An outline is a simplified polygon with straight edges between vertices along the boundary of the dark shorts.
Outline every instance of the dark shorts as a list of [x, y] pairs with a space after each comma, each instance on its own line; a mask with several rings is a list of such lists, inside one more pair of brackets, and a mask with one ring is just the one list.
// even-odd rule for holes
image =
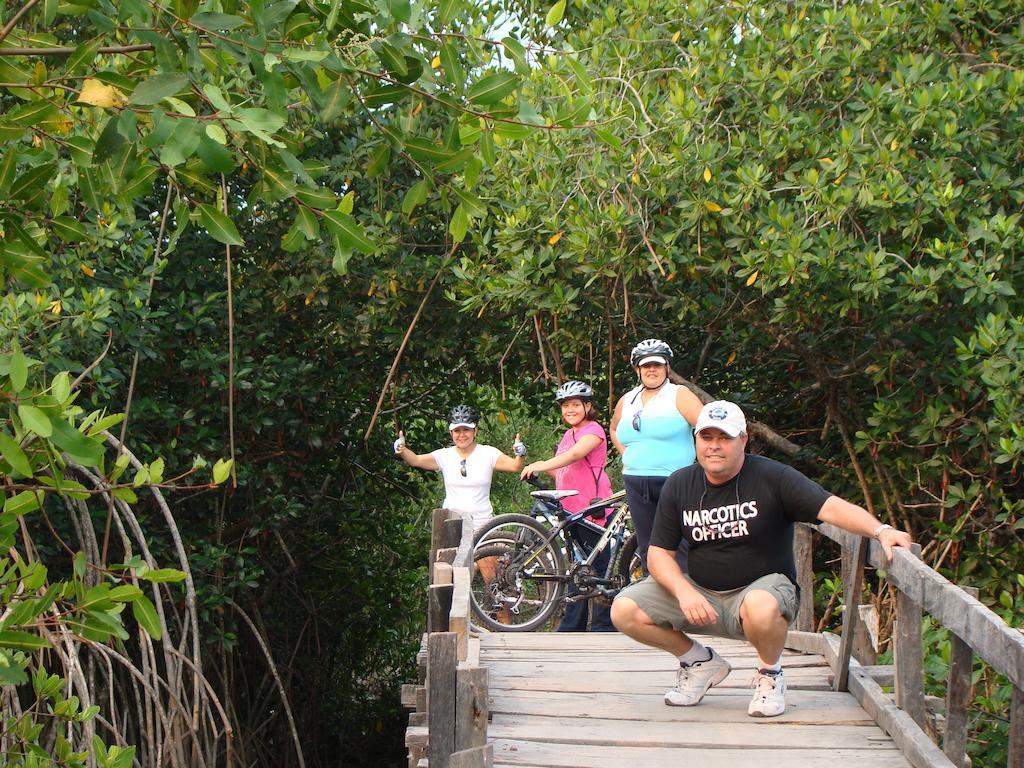
[[745, 639], [740, 618], [740, 607], [747, 593], [753, 590], [768, 591], [776, 600], [782, 614], [791, 626], [795, 620], [799, 605], [797, 589], [787, 577], [781, 574], [769, 574], [758, 579], [749, 585], [737, 589], [722, 591], [709, 590], [698, 585], [684, 574], [692, 586], [707, 599], [719, 616], [717, 624], [699, 626], [691, 625], [682, 612], [676, 598], [650, 577], [629, 586], [620, 592], [616, 599], [628, 598], [636, 603], [657, 626], [688, 633], [705, 634], [737, 639]]

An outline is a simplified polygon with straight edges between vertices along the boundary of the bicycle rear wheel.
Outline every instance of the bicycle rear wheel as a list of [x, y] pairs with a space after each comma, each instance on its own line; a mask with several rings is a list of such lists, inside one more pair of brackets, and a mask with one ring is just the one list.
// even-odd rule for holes
[[511, 514], [496, 517], [476, 535], [471, 582], [472, 610], [475, 618], [483, 627], [495, 631], [532, 631], [544, 625], [555, 611], [564, 594], [566, 570], [563, 555], [556, 541], [546, 542], [551, 531], [529, 517]]

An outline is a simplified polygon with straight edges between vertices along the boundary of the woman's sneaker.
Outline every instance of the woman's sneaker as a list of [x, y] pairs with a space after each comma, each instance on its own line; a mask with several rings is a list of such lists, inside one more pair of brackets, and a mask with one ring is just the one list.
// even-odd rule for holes
[[748, 708], [748, 715], [755, 717], [773, 717], [782, 714], [785, 710], [785, 700], [786, 686], [782, 670], [774, 671], [762, 669], [758, 669], [751, 684], [756, 689]]
[[706, 660], [689, 664], [681, 663], [677, 675], [677, 686], [665, 694], [664, 700], [667, 705], [676, 706], [693, 706], [699, 703], [709, 688], [722, 682], [727, 676], [731, 670], [730, 664], [713, 650], [709, 648], [710, 658]]

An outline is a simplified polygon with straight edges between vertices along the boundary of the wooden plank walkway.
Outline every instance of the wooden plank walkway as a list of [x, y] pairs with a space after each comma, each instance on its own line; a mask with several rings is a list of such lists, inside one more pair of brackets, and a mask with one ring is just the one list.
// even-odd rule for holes
[[843, 763], [860, 768], [907, 768], [909, 764], [890, 738], [873, 722], [851, 694], [831, 692], [830, 671], [823, 657], [787, 651], [783, 660], [788, 689], [786, 713], [774, 719], [750, 718], [746, 713], [756, 656], [748, 644], [716, 638], [706, 640], [731, 662], [734, 671], [695, 708], [665, 707], [662, 694], [676, 682], [672, 658], [615, 633], [490, 633], [481, 635], [480, 663], [488, 669], [489, 707], [492, 717], [486, 738], [493, 746], [495, 765], [537, 768], [660, 768], [683, 765], [704, 768], [819, 768]]

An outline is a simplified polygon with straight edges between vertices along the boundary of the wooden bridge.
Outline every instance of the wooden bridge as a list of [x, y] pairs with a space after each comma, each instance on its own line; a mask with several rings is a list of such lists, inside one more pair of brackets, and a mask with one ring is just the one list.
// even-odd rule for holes
[[[825, 524], [812, 529], [842, 545], [845, 606], [858, 606], [866, 564], [885, 569], [885, 579], [896, 591], [895, 665], [862, 665], [852, 657], [858, 634], [858, 610], [845, 610], [842, 634], [807, 632], [811, 611], [803, 606], [803, 631], [791, 631], [783, 661], [788, 689], [786, 712], [778, 718], [754, 719], [745, 714], [756, 657], [748, 644], [716, 638], [706, 640], [733, 664], [733, 672], [696, 707], [665, 707], [661, 697], [674, 683], [674, 660], [616, 633], [475, 633], [470, 624], [471, 524], [445, 510], [434, 511], [427, 632], [420, 655], [421, 681], [403, 688], [403, 699], [412, 712], [406, 738], [410, 768], [482, 768], [489, 766], [640, 768], [677, 764], [714, 768], [773, 764], [802, 768], [840, 762], [859, 768], [966, 768], [967, 709], [975, 654], [1013, 683], [1008, 768], [1024, 768], [1024, 634], [1007, 626], [970, 593], [943, 578], [903, 550], [887, 566], [878, 544]], [[945, 702], [926, 702], [923, 687], [922, 613], [950, 630], [951, 648], [949, 677]], [[796, 552], [804, 598], [810, 600], [810, 528], [798, 534]]]

